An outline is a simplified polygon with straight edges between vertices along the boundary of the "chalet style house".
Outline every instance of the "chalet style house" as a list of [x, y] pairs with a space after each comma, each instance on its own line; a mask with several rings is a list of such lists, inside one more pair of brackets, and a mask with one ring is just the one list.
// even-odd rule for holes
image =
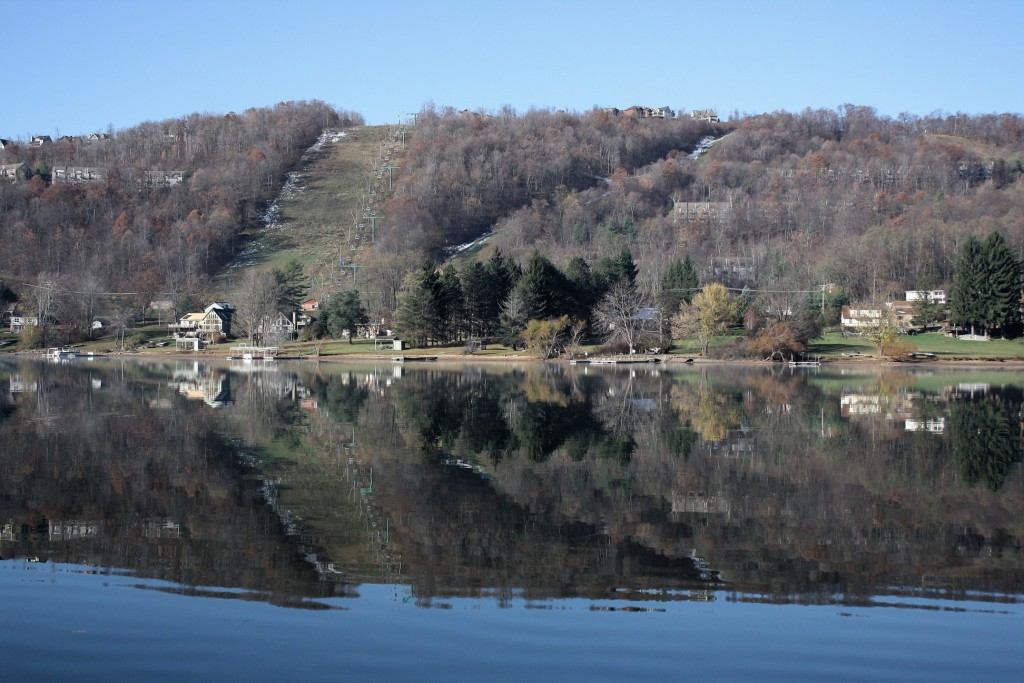
[[234, 312], [234, 305], [226, 302], [216, 302], [211, 304], [202, 312], [193, 312], [185, 314], [178, 322], [168, 325], [173, 337], [180, 338], [196, 338], [208, 342], [216, 342], [224, 340], [230, 333], [231, 320]]

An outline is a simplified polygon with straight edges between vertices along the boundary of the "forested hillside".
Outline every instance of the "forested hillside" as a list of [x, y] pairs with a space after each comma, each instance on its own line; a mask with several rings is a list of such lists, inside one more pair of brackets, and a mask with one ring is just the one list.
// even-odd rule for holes
[[282, 103], [272, 107], [224, 115], [198, 114], [90, 136], [65, 137], [55, 141], [6, 145], [0, 153], [0, 163], [12, 170], [11, 178], [0, 184], [0, 243], [3, 253], [0, 277], [29, 300], [33, 285], [44, 287], [48, 301], [46, 307], [28, 306], [69, 324], [86, 324], [97, 307], [111, 304], [110, 292], [128, 293], [140, 312], [157, 292], [205, 295], [208, 279], [231, 258], [238, 246], [238, 235], [252, 225], [265, 203], [279, 191], [286, 172], [325, 127], [362, 124], [361, 117], [316, 101]]
[[[381, 245], [392, 250], [418, 246], [439, 256], [440, 250], [493, 229], [492, 242], [521, 262], [536, 248], [563, 266], [575, 255], [594, 262], [629, 248], [641, 267], [641, 280], [653, 285], [671, 262], [689, 254], [705, 279], [762, 289], [813, 289], [827, 283], [838, 285], [856, 299], [901, 295], [906, 288], [949, 285], [959, 245], [968, 234], [982, 237], [997, 230], [1019, 254], [1024, 250], [1024, 188], [1018, 181], [1024, 169], [1024, 119], [1020, 115], [883, 117], [869, 108], [846, 105], [837, 109], [767, 114], [724, 124], [702, 123], [689, 118], [639, 119], [597, 111], [580, 115], [546, 112], [493, 116], [427, 110], [420, 115], [388, 213], [404, 229]], [[703, 154], [690, 155], [703, 136], [721, 138]]]
[[[1007, 274], [1018, 273], [1024, 247], [1024, 117], [1015, 114], [884, 117], [868, 107], [845, 105], [838, 108], [735, 118], [725, 123], [682, 115], [661, 118], [600, 109], [577, 114], [542, 110], [487, 113], [425, 107], [410, 124], [387, 132], [397, 158], [373, 157], [371, 178], [351, 190], [364, 194], [363, 213], [315, 221], [302, 229], [324, 231], [322, 255], [307, 261], [340, 263], [347, 277], [332, 277], [318, 297], [355, 287], [370, 317], [420, 341], [445, 342], [483, 335], [518, 339], [531, 321], [558, 317], [591, 324], [599, 301], [622, 282], [620, 305], [660, 308], [659, 334], [666, 335], [677, 306], [710, 282], [749, 292], [742, 309], [753, 303], [762, 325], [806, 307], [811, 292], [834, 292], [831, 303], [901, 299], [906, 289], [960, 289], [954, 281], [957, 260], [969, 236], [1006, 251]], [[31, 309], [83, 327], [109, 292], [128, 292], [139, 310], [159, 291], [179, 300], [230, 296], [209, 283], [239, 249], [239, 238], [258, 218], [304, 151], [326, 127], [361, 125], [361, 117], [313, 101], [224, 115], [194, 115], [112, 133], [36, 144], [5, 145], [0, 160], [7, 177], [0, 185], [0, 279], [12, 284]], [[458, 246], [488, 235], [481, 247], [457, 258], [443, 274], [440, 268]], [[342, 240], [345, 224], [365, 231], [372, 220], [369, 241]], [[1013, 320], [959, 320], [1004, 332], [1017, 322]], [[355, 305], [344, 327], [352, 330], [366, 315]], [[291, 202], [318, 201], [299, 192]], [[295, 216], [323, 214], [290, 207]], [[311, 178], [333, 166], [313, 167]]]

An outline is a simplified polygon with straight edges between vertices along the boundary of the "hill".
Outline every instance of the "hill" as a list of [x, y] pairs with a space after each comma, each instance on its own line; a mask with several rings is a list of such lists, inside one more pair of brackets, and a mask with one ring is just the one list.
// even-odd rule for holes
[[563, 311], [589, 318], [591, 306], [615, 280], [617, 264], [632, 270], [648, 302], [656, 298], [668, 268], [689, 257], [702, 283], [719, 282], [768, 297], [767, 308], [794, 311], [810, 292], [829, 284], [853, 301], [901, 298], [905, 290], [949, 287], [958, 250], [966, 238], [998, 232], [1019, 256], [1024, 252], [1024, 122], [1019, 114], [882, 117], [868, 107], [778, 112], [723, 123], [686, 116], [643, 117], [613, 110], [474, 113], [427, 107], [406, 127], [363, 127], [355, 116], [313, 101], [223, 116], [198, 115], [123, 131], [106, 141], [61, 140], [45, 146], [17, 145], [1, 153], [16, 182], [0, 183], [0, 232], [7, 256], [2, 275], [24, 302], [83, 329], [100, 305], [120, 305], [140, 310], [160, 291], [183, 303], [227, 297], [244, 269], [271, 270], [297, 259], [319, 299], [341, 289], [357, 288], [371, 320], [394, 321], [407, 275], [421, 273], [424, 258], [440, 264], [461, 245], [490, 235], [461, 256], [447, 281], [450, 289], [475, 262], [500, 257], [492, 265], [515, 278], [534, 253], [543, 255], [536, 268], [572, 270], [573, 294], [561, 297]]

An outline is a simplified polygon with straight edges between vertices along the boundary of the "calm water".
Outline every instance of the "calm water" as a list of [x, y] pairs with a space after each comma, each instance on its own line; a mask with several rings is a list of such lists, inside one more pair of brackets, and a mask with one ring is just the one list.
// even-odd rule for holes
[[1024, 467], [1021, 462], [1024, 375], [996, 371], [906, 372], [706, 368], [503, 366], [474, 367], [102, 362], [45, 363], [0, 359], [0, 637], [10, 655], [2, 668], [9, 680], [425, 680], [451, 681], [792, 680], [1018, 681], [1024, 660]]

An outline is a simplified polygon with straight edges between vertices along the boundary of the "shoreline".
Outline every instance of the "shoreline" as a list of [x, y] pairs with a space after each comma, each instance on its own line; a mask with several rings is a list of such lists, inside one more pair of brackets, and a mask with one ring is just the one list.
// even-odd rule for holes
[[[816, 365], [792, 365], [788, 362], [741, 359], [718, 359], [669, 354], [645, 355], [639, 358], [632, 356], [592, 356], [586, 359], [553, 358], [545, 359], [538, 356], [510, 355], [484, 355], [440, 352], [406, 355], [402, 361], [395, 360], [399, 355], [362, 353], [323, 355], [280, 355], [273, 362], [292, 362], [299, 361], [336, 364], [355, 363], [426, 365], [432, 363], [460, 364], [464, 365], [496, 363], [517, 364], [568, 364], [577, 359], [579, 365], [606, 365], [671, 367], [676, 366], [738, 366], [784, 368], [812, 367], [816, 368], [832, 366], [838, 367], [935, 368], [950, 367], [969, 368], [976, 367], [1024, 370], [1024, 358], [966, 358], [946, 359], [942, 358], [900, 361], [870, 356], [851, 358], [823, 359]], [[83, 354], [77, 358], [136, 358], [149, 360], [170, 359], [225, 361], [230, 359], [229, 351], [185, 352], [165, 352], [146, 349], [137, 351]], [[0, 351], [0, 356], [45, 357], [46, 351]]]

